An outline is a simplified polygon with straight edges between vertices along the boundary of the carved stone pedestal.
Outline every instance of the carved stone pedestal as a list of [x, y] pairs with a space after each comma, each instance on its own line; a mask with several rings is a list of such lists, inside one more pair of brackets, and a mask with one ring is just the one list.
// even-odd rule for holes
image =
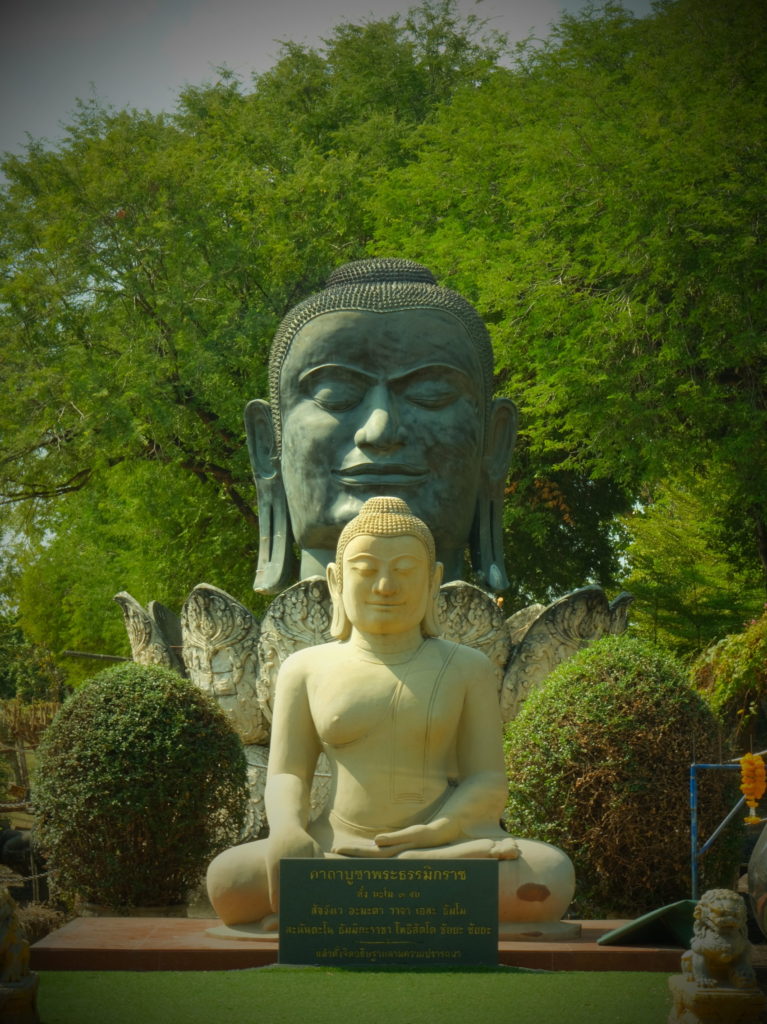
[[674, 1002], [667, 1024], [760, 1024], [767, 1002], [759, 988], [740, 989], [722, 986], [706, 988], [681, 976], [673, 976], [668, 980]]
[[5, 1024], [40, 1024], [36, 1006], [36, 1001], [39, 979], [35, 973], [29, 973], [17, 982], [0, 983], [0, 1020]]

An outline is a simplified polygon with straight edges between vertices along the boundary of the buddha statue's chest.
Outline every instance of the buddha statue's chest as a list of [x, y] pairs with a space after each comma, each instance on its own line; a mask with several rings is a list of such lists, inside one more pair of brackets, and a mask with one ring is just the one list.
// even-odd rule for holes
[[422, 743], [454, 730], [462, 704], [455, 681], [446, 670], [442, 658], [423, 655], [404, 665], [390, 666], [359, 661], [348, 671], [342, 671], [340, 665], [315, 681], [309, 692], [311, 712], [319, 736], [323, 743], [332, 748], [344, 747], [366, 739], [371, 742], [377, 737], [384, 745], [393, 742]]

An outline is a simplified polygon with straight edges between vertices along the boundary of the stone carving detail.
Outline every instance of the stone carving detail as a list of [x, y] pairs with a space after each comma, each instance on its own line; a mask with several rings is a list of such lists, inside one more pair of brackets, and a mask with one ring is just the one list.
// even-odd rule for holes
[[[267, 834], [268, 830], [264, 800], [269, 753], [269, 747], [255, 744], [244, 747], [246, 757], [248, 782], [250, 798], [246, 813], [246, 818], [241, 837], [243, 841], [260, 838]], [[316, 820], [325, 806], [330, 790], [330, 767], [323, 752], [319, 758], [310, 794], [310, 821]]]
[[691, 947], [682, 957], [682, 968], [686, 979], [706, 988], [725, 985], [737, 988], [754, 988], [757, 982], [751, 963], [751, 946], [747, 936], [747, 924], [745, 903], [738, 893], [725, 889], [712, 889], [704, 893], [694, 911], [694, 926]]
[[247, 840], [259, 838], [266, 830], [267, 824], [264, 803], [264, 795], [269, 752], [268, 746], [256, 744], [244, 745], [244, 752], [246, 757], [248, 786], [250, 797], [246, 810], [246, 815], [241, 838]]
[[573, 592], [546, 607], [535, 605], [516, 614], [506, 624], [509, 638], [513, 645], [503, 681], [501, 696], [502, 719], [507, 722], [515, 718], [523, 702], [554, 668], [577, 651], [604, 635], [621, 633], [625, 630], [628, 608], [633, 598], [624, 592], [609, 605], [602, 588], [591, 586]]
[[276, 679], [281, 664], [288, 656], [298, 650], [330, 640], [331, 602], [326, 580], [319, 576], [295, 584], [275, 597], [262, 621], [259, 643], [259, 657], [260, 673], [258, 683], [258, 696], [266, 718], [271, 724]]
[[456, 581], [441, 586], [437, 605], [440, 622], [446, 639], [473, 647], [485, 654], [497, 669], [499, 695], [511, 648], [511, 641], [505, 628], [503, 612], [497, 602], [477, 587], [461, 581]]
[[120, 592], [113, 598], [121, 607], [131, 647], [132, 660], [139, 664], [155, 664], [173, 669], [182, 675], [186, 674], [181, 654], [181, 630], [178, 616], [159, 602], [151, 601], [146, 611], [128, 592]]
[[203, 582], [191, 592], [182, 610], [183, 657], [190, 679], [202, 690], [217, 700], [245, 744], [259, 744], [268, 742], [268, 727], [257, 693], [259, 624], [250, 611], [224, 591]]
[[711, 1021], [736, 1021], [740, 1024], [759, 1024], [767, 1001], [758, 987], [751, 961], [751, 945], [747, 937], [746, 907], [739, 893], [725, 889], [712, 889], [703, 894], [694, 911], [694, 927], [691, 948], [682, 955], [682, 975], [668, 979], [674, 1003], [668, 1024], [694, 1024]]

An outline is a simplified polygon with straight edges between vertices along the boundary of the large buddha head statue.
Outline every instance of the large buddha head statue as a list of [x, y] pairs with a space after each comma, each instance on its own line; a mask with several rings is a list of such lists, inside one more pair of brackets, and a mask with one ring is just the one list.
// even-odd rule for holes
[[466, 548], [479, 584], [500, 591], [507, 585], [502, 552], [502, 509], [505, 479], [515, 437], [516, 409], [509, 399], [493, 399], [492, 351], [486, 328], [474, 308], [457, 293], [438, 286], [428, 268], [404, 259], [369, 259], [346, 264], [332, 273], [325, 288], [293, 308], [281, 322], [272, 344], [269, 369], [270, 401], [252, 400], [245, 410], [246, 433], [259, 499], [260, 547], [255, 590], [275, 593], [290, 582], [294, 572], [292, 553], [294, 540], [301, 551], [300, 579], [323, 573], [333, 559], [341, 530], [371, 496], [400, 496], [431, 531], [447, 580], [462, 578]]

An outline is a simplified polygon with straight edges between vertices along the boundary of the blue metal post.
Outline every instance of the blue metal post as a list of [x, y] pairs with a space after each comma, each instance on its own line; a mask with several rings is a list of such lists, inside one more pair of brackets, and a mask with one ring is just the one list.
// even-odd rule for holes
[[699, 850], [698, 845], [698, 786], [697, 773], [699, 769], [740, 770], [739, 763], [731, 764], [714, 764], [699, 763], [690, 765], [690, 807], [691, 823], [690, 827], [691, 859], [691, 891], [693, 900], [697, 900], [699, 896], [699, 876], [698, 861], [708, 850], [714, 841], [726, 826], [734, 817], [745, 802], [745, 796], [741, 798], [731, 810]]

